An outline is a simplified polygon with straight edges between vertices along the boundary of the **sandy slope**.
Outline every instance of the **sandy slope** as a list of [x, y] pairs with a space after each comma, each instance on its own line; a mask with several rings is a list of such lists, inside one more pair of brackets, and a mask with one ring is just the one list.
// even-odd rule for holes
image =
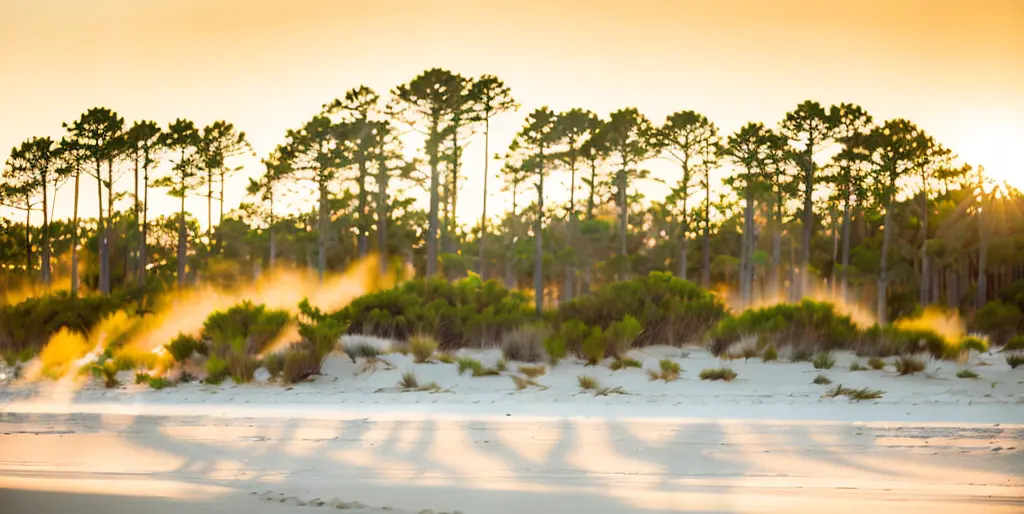
[[[740, 378], [732, 383], [698, 381], [699, 370], [724, 364], [700, 349], [651, 348], [636, 354], [652, 368], [663, 355], [675, 358], [685, 368], [681, 381], [651, 383], [640, 369], [615, 371], [563, 363], [538, 380], [549, 389], [517, 392], [509, 376], [474, 378], [457, 375], [454, 364], [414, 364], [401, 355], [388, 355], [389, 369], [363, 370], [343, 356], [331, 356], [322, 377], [289, 389], [270, 384], [210, 386], [193, 384], [156, 392], [132, 385], [112, 392], [91, 386], [75, 390], [56, 384], [7, 384], [0, 393], [0, 503], [18, 512], [170, 512], [176, 504], [197, 512], [281, 512], [314, 500], [366, 504], [355, 512], [422, 511], [500, 514], [517, 512], [860, 512], [871, 509], [923, 512], [1021, 512], [1024, 503], [1024, 370], [1011, 371], [998, 355], [975, 357], [969, 365], [982, 376], [976, 380], [956, 379], [957, 363], [932, 363], [924, 374], [900, 378], [894, 371], [847, 371], [852, 355], [839, 355], [836, 367], [823, 372], [837, 384], [885, 390], [883, 399], [858, 403], [820, 397], [827, 387], [810, 384], [817, 371], [808, 363], [730, 362]], [[408, 369], [423, 382], [435, 381], [448, 392], [387, 392]], [[600, 397], [579, 393], [575, 380], [583, 373], [631, 394]], [[499, 358], [492, 352], [473, 352], [487, 364]]]

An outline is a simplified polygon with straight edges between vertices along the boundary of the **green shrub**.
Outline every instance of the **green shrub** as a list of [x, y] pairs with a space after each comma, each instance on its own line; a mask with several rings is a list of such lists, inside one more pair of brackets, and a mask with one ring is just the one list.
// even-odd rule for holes
[[[706, 331], [726, 315], [725, 307], [714, 295], [692, 283], [674, 276], [671, 272], [656, 272], [631, 280], [610, 282], [589, 294], [578, 297], [558, 307], [557, 318], [563, 323], [572, 320], [577, 320], [586, 326], [606, 329], [627, 316], [633, 316], [641, 326], [641, 331], [635, 338], [633, 345], [668, 344], [700, 340]], [[571, 349], [576, 349], [570, 339], [569, 344]]]
[[455, 359], [450, 355], [446, 353], [441, 353], [437, 355], [437, 360], [442, 363], [451, 364], [455, 363]]
[[805, 347], [799, 347], [797, 348], [793, 348], [790, 355], [790, 360], [793, 362], [807, 362], [811, 361], [813, 356], [813, 352], [811, 348]]
[[236, 351], [232, 351], [226, 356], [226, 360], [228, 373], [235, 382], [240, 384], [249, 382], [253, 379], [257, 364], [256, 360], [250, 355]]
[[778, 354], [774, 344], [769, 344], [762, 353], [761, 357], [763, 362], [772, 362], [778, 360]]
[[894, 366], [900, 375], [909, 375], [923, 371], [925, 368], [925, 362], [918, 358], [911, 356], [904, 355], [896, 359]]
[[859, 339], [860, 332], [849, 316], [838, 314], [832, 304], [805, 300], [796, 304], [780, 304], [758, 309], [748, 309], [738, 316], [722, 318], [709, 332], [710, 350], [714, 355], [721, 356], [732, 345], [749, 336], [756, 336], [759, 341], [777, 345], [791, 344], [794, 348], [809, 348], [823, 351], [852, 348]]
[[353, 363], [356, 363], [358, 358], [370, 359], [378, 357], [383, 353], [376, 345], [364, 342], [360, 343], [348, 343], [343, 345], [342, 348], [343, 352], [350, 358]]
[[334, 351], [341, 337], [345, 333], [348, 326], [347, 322], [339, 319], [337, 315], [328, 315], [323, 313], [318, 309], [310, 306], [306, 298], [299, 305], [300, 314], [298, 322], [298, 330], [300, 337], [318, 353], [320, 358]]
[[282, 377], [285, 382], [291, 384], [297, 383], [305, 380], [312, 376], [320, 374], [324, 356], [317, 348], [308, 343], [302, 344], [294, 345], [285, 352], [285, 363], [282, 372]]
[[960, 341], [958, 346], [959, 352], [965, 352], [974, 351], [980, 353], [988, 352], [988, 342], [979, 337], [969, 335], [962, 338]]
[[878, 357], [871, 357], [868, 361], [869, 366], [874, 370], [882, 370], [885, 366], [885, 362], [882, 358]]
[[286, 357], [284, 353], [272, 353], [265, 356], [262, 360], [262, 365], [268, 372], [272, 378], [278, 378], [284, 369]]
[[578, 378], [578, 383], [579, 387], [583, 390], [597, 390], [600, 386], [599, 382], [595, 378], [588, 376], [584, 375], [580, 375]]
[[503, 355], [506, 359], [525, 362], [544, 362], [547, 355], [545, 351], [545, 343], [553, 334], [551, 328], [542, 324], [528, 324], [513, 329], [501, 336], [500, 345]]
[[74, 298], [64, 291], [27, 299], [17, 304], [9, 305], [0, 305], [0, 351], [6, 356], [35, 355], [61, 328], [87, 335], [102, 320], [120, 309], [132, 306], [139, 298], [129, 294], [117, 293], [110, 295], [87, 295]]
[[168, 344], [164, 346], [174, 359], [175, 362], [182, 363], [191, 357], [198, 350], [200, 343], [198, 339], [186, 334], [180, 333]]
[[205, 368], [207, 375], [206, 382], [212, 384], [220, 384], [228, 375], [228, 364], [226, 360], [216, 355], [210, 355], [205, 364]]
[[997, 344], [1003, 344], [1016, 334], [1024, 319], [1024, 315], [1018, 306], [1000, 301], [995, 301], [986, 304], [976, 312], [974, 320], [975, 328], [989, 336], [990, 340]]
[[35, 354], [35, 350], [30, 347], [25, 347], [17, 351], [14, 350], [4, 351], [3, 356], [4, 361], [7, 366], [12, 367], [16, 366], [17, 364], [26, 362], [32, 359]]
[[408, 390], [413, 389], [417, 389], [420, 387], [417, 378], [413, 372], [409, 371], [402, 373], [401, 378], [398, 385], [402, 388]]
[[626, 368], [642, 368], [642, 364], [640, 361], [630, 358], [626, 357], [624, 358], [618, 358], [614, 360], [609, 364], [609, 368], [614, 371]]
[[682, 370], [679, 364], [669, 359], [661, 359], [659, 362], [660, 373], [659, 378], [667, 382], [677, 380], [681, 374]]
[[432, 336], [426, 335], [415, 335], [409, 338], [409, 347], [416, 363], [424, 363], [431, 357], [438, 347], [438, 342]]
[[547, 360], [550, 364], [555, 365], [567, 355], [567, 347], [566, 340], [563, 334], [553, 334], [544, 340], [544, 349], [547, 356]]
[[160, 390], [174, 385], [173, 382], [164, 377], [160, 376], [161, 377], [150, 377], [147, 382], [150, 388], [156, 390]]
[[819, 374], [812, 380], [813, 384], [820, 385], [828, 385], [832, 383], [830, 379], [823, 375]]
[[980, 377], [977, 373], [967, 369], [962, 369], [957, 372], [956, 377], [963, 379], [974, 379]]
[[456, 359], [458, 366], [458, 371], [459, 375], [465, 374], [463, 372], [469, 371], [475, 375], [479, 371], [483, 370], [483, 366], [479, 361], [469, 357], [460, 357]]
[[901, 328], [893, 326], [880, 327], [876, 325], [866, 331], [862, 337], [862, 343], [878, 356], [884, 356], [925, 352], [929, 353], [933, 358], [944, 359], [950, 357], [950, 346], [942, 336], [935, 331], [915, 328]]
[[1006, 352], [1011, 351], [1019, 351], [1024, 350], [1024, 335], [1020, 335], [1012, 338], [1008, 340], [1004, 346], [1002, 347], [1002, 351]]
[[104, 381], [104, 387], [109, 389], [118, 387], [120, 383], [117, 379], [116, 375], [118, 371], [109, 360], [92, 364], [89, 369], [93, 376]]
[[735, 379], [738, 375], [733, 369], [723, 367], [723, 368], [712, 369], [712, 368], [705, 369], [700, 372], [699, 377], [702, 380], [719, 380], [730, 381]]
[[1006, 355], [1005, 359], [1007, 363], [1011, 368], [1011, 369], [1015, 369], [1022, 364], [1024, 364], [1024, 353], [1019, 353], [1015, 352]]
[[823, 352], [816, 357], [812, 362], [815, 369], [830, 369], [834, 366], [836, 361], [831, 356], [828, 352]]
[[224, 355], [231, 349], [250, 355], [259, 354], [273, 341], [278, 337], [290, 320], [289, 314], [282, 310], [269, 310], [263, 305], [257, 305], [247, 300], [224, 311], [217, 311], [208, 316], [203, 326], [203, 337], [208, 340], [215, 352]]
[[635, 339], [639, 336], [642, 331], [642, 327], [639, 321], [633, 316], [626, 314], [621, 320], [611, 323], [604, 332], [605, 337], [607, 344], [606, 349], [606, 353], [614, 357], [620, 357], [624, 356], [632, 346]]
[[850, 364], [849, 369], [851, 371], [861, 371], [869, 369], [863, 366], [859, 363], [860, 362], [855, 361]]
[[868, 400], [881, 398], [885, 391], [877, 390], [873, 390], [868, 388], [856, 389], [845, 388], [841, 385], [839, 385], [825, 393], [824, 397], [834, 398], [838, 396], [846, 396], [850, 399], [856, 401]]
[[144, 384], [148, 384], [150, 377], [149, 373], [141, 372], [136, 372], [134, 382], [137, 385]]
[[598, 327], [592, 327], [588, 336], [583, 341], [581, 348], [581, 352], [586, 360], [588, 365], [596, 365], [605, 358], [605, 341], [602, 329]]

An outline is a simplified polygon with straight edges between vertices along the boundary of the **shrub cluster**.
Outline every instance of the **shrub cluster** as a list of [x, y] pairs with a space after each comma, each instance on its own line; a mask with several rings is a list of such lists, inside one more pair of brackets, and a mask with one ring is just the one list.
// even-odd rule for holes
[[93, 327], [106, 317], [127, 305], [130, 300], [126, 296], [116, 295], [109, 296], [93, 295], [73, 298], [65, 292], [31, 298], [17, 304], [0, 306], [0, 351], [5, 355], [17, 356], [23, 352], [36, 354], [58, 330], [65, 328], [83, 334], [89, 333]]
[[779, 304], [764, 308], [747, 310], [737, 316], [724, 318], [707, 333], [711, 352], [717, 356], [726, 353], [730, 346], [746, 338], [755, 337], [759, 345], [789, 346], [823, 352], [831, 350], [852, 348], [859, 340], [860, 332], [850, 317], [837, 313], [833, 304], [805, 300], [796, 304]]

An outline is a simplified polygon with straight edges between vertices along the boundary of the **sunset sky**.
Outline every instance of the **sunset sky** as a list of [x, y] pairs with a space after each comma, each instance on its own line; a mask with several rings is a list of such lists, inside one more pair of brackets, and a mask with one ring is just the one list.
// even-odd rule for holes
[[[659, 124], [671, 111], [689, 109], [704, 113], [727, 133], [750, 120], [773, 125], [802, 100], [859, 103], [879, 120], [902, 116], [915, 122], [971, 164], [982, 164], [990, 174], [1024, 189], [1024, 0], [717, 0], [566, 0], [483, 1], [479, 0], [379, 0], [358, 2], [341, 0], [0, 0], [0, 158], [25, 138], [40, 135], [61, 136], [61, 122], [73, 120], [90, 107], [101, 105], [117, 110], [129, 122], [149, 118], [163, 125], [179, 116], [204, 124], [224, 118], [246, 132], [260, 157], [282, 141], [285, 130], [299, 126], [332, 99], [363, 83], [383, 93], [429, 67], [444, 67], [465, 75], [493, 74], [505, 80], [524, 109], [498, 119], [493, 130], [491, 152], [504, 150], [528, 111], [545, 104], [556, 111], [581, 106], [602, 114], [633, 105]], [[479, 217], [483, 152], [482, 137], [476, 137], [466, 151], [465, 174], [470, 177], [459, 201], [459, 217], [466, 221]], [[241, 201], [244, 176], [234, 180], [227, 200], [231, 207]], [[158, 194], [152, 209], [157, 213], [174, 212], [176, 203]], [[262, 172], [257, 158], [244, 160], [246, 177]], [[82, 208], [89, 217], [95, 212], [95, 198], [85, 193]], [[58, 202], [58, 216], [71, 214], [68, 202]]]

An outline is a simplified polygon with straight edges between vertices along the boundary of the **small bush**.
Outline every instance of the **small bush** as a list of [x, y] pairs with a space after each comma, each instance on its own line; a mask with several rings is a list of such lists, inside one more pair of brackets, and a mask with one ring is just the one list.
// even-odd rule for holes
[[578, 378], [578, 383], [579, 387], [583, 390], [597, 390], [600, 386], [599, 382], [595, 378], [588, 376], [584, 375], [580, 375]]
[[811, 361], [813, 354], [811, 348], [801, 347], [791, 349], [790, 361], [795, 362], [804, 362]]
[[868, 365], [874, 370], [880, 370], [884, 369], [886, 363], [882, 358], [878, 357], [871, 357], [868, 361]]
[[863, 371], [869, 369], [866, 367], [862, 366], [859, 362], [855, 361], [850, 364], [849, 369], [851, 371]]
[[417, 389], [420, 387], [417, 378], [413, 372], [410, 371], [402, 373], [401, 378], [398, 384], [401, 388], [409, 390], [410, 389]]
[[168, 344], [164, 346], [177, 363], [183, 363], [189, 358], [198, 350], [200, 342], [194, 337], [180, 333]]
[[1019, 351], [1024, 350], [1024, 335], [1019, 335], [1010, 339], [1002, 348], [1003, 352], [1015, 351]]
[[805, 300], [794, 304], [784, 303], [762, 308], [745, 310], [737, 316], [723, 318], [708, 334], [711, 344], [711, 352], [718, 357], [724, 354], [729, 347], [747, 337], [756, 336], [758, 340], [768, 344], [788, 344], [796, 348], [824, 351], [840, 348], [851, 348], [859, 339], [860, 332], [850, 317], [836, 312], [834, 305], [830, 303]]
[[819, 374], [812, 380], [813, 384], [820, 385], [828, 385], [832, 383], [830, 379], [823, 375]]
[[1007, 363], [1011, 368], [1011, 369], [1015, 369], [1022, 364], [1024, 364], [1024, 353], [1016, 353], [1007, 354], [1005, 359]]
[[609, 368], [614, 371], [626, 368], [642, 368], [642, 363], [638, 360], [626, 357], [627, 358], [618, 358], [614, 360], [609, 364]]
[[561, 334], [553, 334], [544, 340], [544, 349], [550, 364], [555, 365], [567, 355], [567, 346], [565, 337]]
[[262, 361], [263, 366], [273, 378], [278, 378], [283, 370], [284, 368], [286, 357], [284, 353], [272, 353], [265, 356]]
[[756, 345], [751, 344], [743, 346], [740, 351], [740, 355], [744, 360], [745, 362], [752, 358], [757, 357], [760, 353], [758, 350]]
[[507, 360], [503, 358], [500, 358], [496, 363], [494, 369], [499, 372], [503, 372], [507, 371], [508, 365]]
[[431, 357], [438, 347], [438, 343], [432, 336], [426, 335], [416, 335], [409, 338], [409, 347], [416, 363], [424, 363]]
[[210, 355], [205, 364], [205, 369], [207, 373], [206, 382], [212, 384], [220, 384], [228, 375], [228, 364], [226, 360], [215, 355]]
[[619, 321], [611, 323], [604, 332], [606, 343], [606, 353], [614, 357], [622, 357], [626, 354], [642, 331], [643, 328], [637, 318], [631, 315], [627, 314]]
[[456, 361], [450, 354], [444, 353], [440, 353], [442, 354], [438, 354], [437, 359], [439, 362], [447, 364], [452, 364]]
[[93, 364], [90, 368], [90, 372], [97, 378], [104, 380], [104, 387], [109, 389], [118, 387], [120, 383], [117, 379], [116, 375], [118, 371], [109, 360], [104, 362]]
[[598, 327], [593, 327], [588, 336], [584, 339], [581, 347], [581, 351], [588, 365], [596, 365], [605, 358], [605, 341], [603, 335], [603, 331]]
[[699, 377], [702, 380], [716, 380], [733, 381], [738, 375], [734, 370], [724, 367], [715, 369], [711, 368], [705, 369], [700, 372]]
[[506, 359], [525, 362], [544, 362], [547, 355], [545, 349], [545, 342], [552, 336], [553, 332], [548, 326], [539, 324], [531, 324], [519, 327], [503, 335], [500, 342], [500, 346], [503, 355]]
[[147, 382], [150, 388], [156, 390], [160, 390], [174, 385], [174, 383], [164, 377], [160, 376], [161, 377], [151, 377]]
[[831, 369], [835, 364], [835, 359], [831, 357], [830, 353], [825, 352], [818, 355], [812, 362], [815, 369]]
[[479, 361], [469, 357], [459, 357], [456, 361], [458, 365], [458, 371], [459, 375], [461, 375], [468, 370], [470, 372], [475, 374], [478, 370], [482, 370], [483, 368], [482, 364]]
[[834, 398], [838, 396], [846, 396], [850, 399], [856, 401], [868, 400], [881, 398], [885, 391], [877, 390], [873, 390], [868, 388], [858, 389], [845, 388], [841, 385], [839, 385], [825, 393], [824, 397]]
[[974, 379], [980, 377], [977, 373], [967, 369], [963, 369], [958, 371], [956, 375], [958, 378], [965, 379]]
[[143, 384], [148, 384], [150, 377], [149, 373], [139, 372], [135, 374], [134, 384], [138, 385]]
[[663, 359], [659, 361], [659, 366], [662, 373], [666, 380], [678, 378], [682, 371], [679, 364], [669, 359]]
[[517, 369], [518, 372], [521, 373], [527, 377], [532, 379], [545, 374], [547, 369], [541, 365], [530, 366], [524, 365], [520, 365]]
[[345, 344], [342, 348], [344, 353], [350, 358], [353, 363], [356, 363], [358, 358], [375, 358], [380, 356], [383, 352], [375, 345], [365, 342]]
[[923, 371], [926, 366], [924, 361], [916, 357], [903, 355], [899, 357], [894, 364], [896, 369], [900, 375], [909, 375]]
[[776, 349], [774, 344], [769, 344], [762, 353], [761, 357], [763, 362], [772, 362], [778, 360], [778, 353]]
[[226, 358], [228, 373], [237, 384], [245, 383], [249, 382], [253, 379], [257, 364], [256, 360], [248, 354], [237, 351], [231, 351]]
[[282, 372], [282, 377], [285, 382], [291, 384], [297, 383], [305, 380], [312, 376], [320, 374], [323, 361], [323, 354], [316, 348], [309, 344], [293, 345], [285, 354], [285, 363]]
[[258, 305], [246, 300], [224, 311], [218, 311], [211, 314], [204, 323], [203, 334], [217, 353], [227, 353], [229, 346], [238, 352], [252, 355], [261, 353], [284, 329], [290, 320], [289, 314], [282, 310], [268, 310], [265, 305]]
[[965, 336], [960, 341], [958, 346], [961, 353], [972, 351], [972, 350], [979, 353], [983, 353], [987, 351], [989, 346], [987, 341], [982, 338], [974, 336]]
[[976, 328], [990, 337], [995, 344], [1006, 343], [1016, 333], [1024, 318], [1020, 308], [1016, 305], [999, 301], [994, 301], [986, 304], [975, 313], [974, 323]]

